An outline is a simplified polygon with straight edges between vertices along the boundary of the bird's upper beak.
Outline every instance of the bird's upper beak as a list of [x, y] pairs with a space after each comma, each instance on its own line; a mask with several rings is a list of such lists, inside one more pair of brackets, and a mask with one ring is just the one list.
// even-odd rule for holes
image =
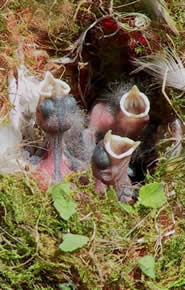
[[140, 141], [136, 141], [136, 142], [130, 139], [125, 137], [121, 137], [117, 135], [113, 135], [110, 129], [106, 134], [104, 138], [104, 143], [105, 149], [109, 155], [111, 157], [114, 159], [121, 160], [125, 159], [123, 158], [131, 157], [132, 154], [139, 145], [140, 143]]
[[136, 119], [139, 119], [147, 117], [150, 109], [150, 103], [147, 97], [144, 93], [140, 92], [136, 85], [134, 85], [127, 93], [123, 95], [120, 101], [120, 108], [123, 114], [128, 117]]
[[40, 84], [40, 95], [42, 98], [49, 97], [54, 98], [58, 97], [62, 97], [69, 94], [69, 93], [71, 89], [69, 85], [65, 82], [59, 79], [54, 78], [54, 77], [51, 73], [47, 71], [44, 79]]

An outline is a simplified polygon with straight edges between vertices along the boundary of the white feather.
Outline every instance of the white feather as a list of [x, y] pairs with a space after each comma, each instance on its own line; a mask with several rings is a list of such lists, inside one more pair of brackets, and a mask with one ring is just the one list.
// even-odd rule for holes
[[35, 118], [36, 108], [39, 98], [39, 89], [40, 81], [31, 75], [24, 65], [19, 65], [21, 66], [17, 69], [18, 75], [17, 81], [14, 76], [10, 72], [9, 81], [8, 92], [10, 101], [13, 106], [12, 110], [9, 113], [9, 123], [5, 126], [1, 123], [0, 130], [0, 173], [11, 173], [23, 170], [26, 163], [23, 157], [23, 150], [21, 144], [23, 141], [23, 135], [31, 139], [31, 135], [33, 132], [33, 126], [35, 122]]
[[23, 134], [27, 132], [28, 127], [33, 128], [35, 120], [36, 107], [39, 99], [39, 89], [40, 81], [33, 76], [31, 76], [29, 72], [25, 66], [21, 65], [18, 69], [18, 79], [16, 80], [14, 76], [11, 75], [9, 78], [9, 88], [8, 92], [10, 101], [14, 107], [10, 112], [9, 117], [10, 121], [12, 125], [17, 131], [21, 131]]
[[25, 162], [22, 157], [22, 154], [20, 146], [22, 138], [21, 133], [16, 130], [15, 129], [15, 128], [10, 125], [6, 127], [1, 126], [0, 129], [0, 145], [1, 143], [0, 152], [0, 173], [11, 173], [20, 171], [24, 168]]
[[147, 72], [154, 77], [157, 83], [162, 84], [165, 76], [166, 78], [166, 86], [178, 89], [184, 91], [185, 91], [185, 68], [180, 58], [176, 53], [175, 51], [169, 52], [165, 51], [155, 54], [146, 56], [136, 59], [133, 60], [133, 64], [139, 68], [135, 69], [132, 73], [140, 72], [139, 71], [143, 70]]

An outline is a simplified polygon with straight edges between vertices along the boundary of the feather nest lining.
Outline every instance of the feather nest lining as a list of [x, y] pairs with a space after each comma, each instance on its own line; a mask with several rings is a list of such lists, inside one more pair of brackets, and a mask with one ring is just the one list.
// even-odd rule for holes
[[33, 76], [31, 76], [25, 65], [21, 65], [17, 70], [18, 74], [18, 80], [10, 73], [8, 89], [9, 99], [13, 107], [9, 113], [9, 121], [7, 125], [1, 124], [0, 127], [0, 142], [1, 146], [0, 151], [0, 173], [11, 173], [23, 170], [27, 162], [24, 159], [23, 154], [23, 150], [21, 145], [23, 142], [23, 136], [29, 137], [27, 136], [33, 133], [33, 127], [35, 123], [35, 119], [36, 107], [38, 102], [39, 96], [39, 89], [40, 81]]
[[166, 77], [166, 86], [178, 89], [184, 91], [185, 91], [185, 68], [180, 58], [176, 53], [175, 51], [167, 52], [169, 51], [164, 51], [159, 53], [142, 57], [137, 59], [135, 58], [132, 62], [137, 68], [131, 73], [136, 73], [142, 70], [146, 71], [147, 72], [155, 78], [156, 82], [156, 83], [161, 84], [163, 83], [164, 77]]

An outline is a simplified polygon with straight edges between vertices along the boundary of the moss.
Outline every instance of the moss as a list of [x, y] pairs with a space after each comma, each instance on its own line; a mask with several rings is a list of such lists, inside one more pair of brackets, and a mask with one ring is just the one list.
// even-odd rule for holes
[[[164, 207], [162, 212], [157, 212], [140, 206], [135, 208], [135, 214], [131, 215], [126, 212], [117, 201], [114, 190], [110, 189], [101, 201], [94, 190], [94, 184], [90, 173], [86, 173], [90, 183], [86, 185], [79, 185], [79, 174], [70, 177], [78, 186], [73, 195], [78, 205], [78, 214], [73, 215], [69, 222], [64, 222], [55, 211], [53, 206], [50, 192], [41, 192], [33, 181], [24, 176], [1, 176], [0, 182], [1, 214], [1, 236], [0, 249], [1, 259], [0, 276], [5, 286], [31, 289], [36, 289], [40, 287], [44, 289], [58, 289], [59, 283], [67, 283], [68, 279], [72, 280], [75, 285], [79, 285], [80, 289], [117, 289], [121, 288], [136, 289], [146, 289], [145, 284], [148, 279], [142, 281], [140, 271], [137, 266], [137, 258], [147, 254], [156, 256], [157, 283], [164, 286], [175, 287], [184, 283], [182, 279], [184, 275], [184, 256], [185, 246], [183, 234], [171, 238], [162, 244], [162, 251], [157, 245], [160, 233], [156, 231], [156, 225], [162, 236], [167, 231], [168, 227], [173, 225], [171, 218], [175, 206], [174, 199], [169, 199], [169, 204]], [[69, 232], [87, 235], [91, 241], [89, 245], [71, 254], [61, 252], [58, 247], [62, 239], [62, 233]], [[176, 230], [183, 233], [184, 225], [179, 216]], [[170, 273], [170, 277], [174, 276], [176, 280], [167, 281]], [[163, 177], [156, 173], [158, 179]], [[162, 224], [165, 216], [166, 224]], [[180, 202], [178, 209], [183, 207]]]
[[6, 29], [6, 23], [4, 19], [2, 18], [4, 17], [1, 17], [0, 22], [0, 31], [1, 33], [5, 31]]
[[14, 10], [21, 9], [25, 9], [30, 3], [30, 1], [28, 0], [24, 0], [18, 1], [14, 0], [16, 1], [11, 2], [9, 6], [10, 9]]

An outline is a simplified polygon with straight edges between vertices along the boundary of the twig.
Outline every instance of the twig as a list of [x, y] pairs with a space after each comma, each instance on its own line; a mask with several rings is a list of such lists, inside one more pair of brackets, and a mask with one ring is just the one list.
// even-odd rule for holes
[[11, 270], [14, 269], [21, 267], [27, 264], [35, 258], [36, 255], [37, 257], [37, 252], [33, 254], [33, 256], [28, 259], [28, 260], [21, 264], [11, 267], [10, 266]]
[[[82, 51], [85, 39], [88, 32], [90, 30], [96, 25], [100, 22], [108, 18], [113, 17], [112, 15], [107, 15], [99, 18], [92, 23], [80, 36], [74, 44], [74, 46], [72, 50], [67, 54], [63, 57], [53, 60], [51, 61], [54, 63], [64, 63], [62, 64], [74, 63], [78, 57], [79, 56], [81, 62], [83, 62], [81, 52], [82, 54]], [[75, 55], [72, 59], [68, 59], [68, 57], [72, 55], [74, 52], [75, 54]]]
[[1, 10], [8, 4], [9, 0], [6, 0], [4, 4], [0, 7], [0, 11]]
[[75, 13], [73, 17], [73, 21], [75, 22], [77, 15], [81, 6], [85, 3], [86, 3], [86, 0], [81, 0], [78, 5], [76, 9]]
[[112, 37], [112, 36], [116, 35], [121, 28], [119, 25], [118, 27], [115, 32], [114, 32], [110, 34], [105, 35], [104, 33], [104, 38]]
[[137, 1], [134, 1], [130, 3], [125, 4], [117, 6], [112, 7], [116, 9], [120, 8], [132, 5], [136, 3], [140, 2], [140, 0], [135, 0]]
[[94, 227], [92, 237], [91, 236], [90, 242], [94, 240], [96, 235], [96, 223], [94, 223]]
[[[80, 219], [80, 221], [86, 220], [88, 217], [92, 215], [92, 212], [89, 213], [85, 216]], [[91, 239], [92, 239], [92, 238], [91, 237]]]
[[147, 220], [147, 216], [148, 217], [150, 213], [148, 215], [144, 217], [141, 221], [134, 226], [135, 227], [131, 229], [125, 236], [126, 239], [131, 233], [132, 233], [139, 227], [142, 225], [145, 220], [146, 218]]
[[21, 241], [17, 239], [13, 236], [10, 234], [0, 226], [0, 230], [6, 234], [14, 240], [19, 243], [23, 245], [24, 245]]
[[109, 13], [112, 14], [113, 12], [113, 1], [115, 0], [111, 0], [110, 3]]
[[172, 45], [175, 51], [176, 49], [175, 44], [173, 40], [167, 32], [166, 35], [168, 39], [169, 39], [172, 44]]
[[156, 251], [160, 246], [160, 252], [162, 256], [163, 251], [162, 242], [162, 237], [160, 229], [157, 223], [157, 219], [159, 215], [165, 207], [166, 205], [164, 206], [160, 209], [159, 210], [157, 214], [155, 215], [155, 219], [154, 224], [156, 231], [158, 235], [158, 237], [155, 245]]
[[93, 252], [90, 251], [89, 254], [90, 257], [94, 263], [94, 265], [95, 265], [101, 281], [103, 284], [104, 280], [103, 275], [101, 270], [99, 266], [99, 264], [96, 257]]
[[81, 70], [80, 66], [81, 68], [81, 64], [82, 63], [78, 62], [78, 90], [82, 101], [84, 106], [87, 108], [87, 102], [86, 102], [84, 94], [83, 94], [80, 82], [81, 80], [80, 75], [81, 77]]
[[51, 12], [54, 6], [56, 5], [57, 1], [58, 0], [54, 0], [53, 4], [52, 4], [49, 12], [48, 23], [48, 35], [49, 39], [55, 48], [57, 52], [57, 47], [54, 41], [52, 40], [51, 35], [49, 31], [49, 27], [51, 18]]

